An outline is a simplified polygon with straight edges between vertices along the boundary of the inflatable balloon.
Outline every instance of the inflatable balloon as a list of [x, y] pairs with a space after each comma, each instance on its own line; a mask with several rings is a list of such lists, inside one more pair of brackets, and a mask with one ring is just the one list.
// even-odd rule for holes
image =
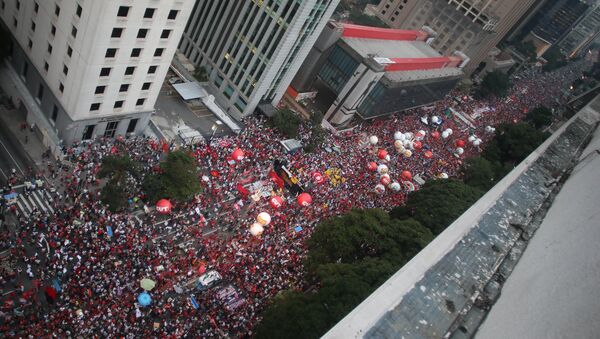
[[394, 182], [389, 185], [389, 187], [390, 189], [397, 192], [398, 191], [401, 189], [401, 185], [397, 182]]
[[410, 158], [412, 156], [412, 152], [409, 150], [405, 150], [404, 155], [406, 158]]
[[405, 149], [413, 149], [414, 145], [413, 146], [413, 141], [409, 140], [405, 140], [407, 141], [404, 141], [404, 145]]
[[408, 171], [406, 170], [401, 173], [401, 177], [404, 181], [408, 181], [412, 180], [412, 174]]
[[281, 197], [277, 196], [274, 196], [270, 198], [269, 202], [272, 207], [276, 209], [283, 207], [284, 201]]
[[312, 202], [312, 197], [307, 193], [302, 193], [297, 197], [297, 201], [300, 206], [310, 206]]
[[257, 217], [257, 221], [260, 225], [265, 226], [267, 226], [271, 221], [271, 217], [268, 213], [264, 212], [260, 212]]
[[262, 225], [258, 223], [254, 223], [250, 228], [250, 233], [254, 236], [261, 236], [264, 231], [264, 229]]
[[370, 171], [374, 171], [378, 170], [378, 166], [377, 163], [373, 162], [369, 162], [367, 167]]
[[440, 133], [437, 131], [435, 131], [431, 133], [432, 138], [437, 140], [438, 139], [440, 138]]
[[384, 160], [388, 162], [392, 159], [391, 158], [389, 154], [387, 155], [386, 156]]
[[243, 151], [239, 148], [235, 148], [231, 155], [231, 158], [236, 161], [240, 161], [244, 159], [245, 155]]
[[473, 144], [475, 146], [480, 146], [482, 142], [482, 140], [480, 139], [478, 139], [474, 141]]
[[447, 131], [443, 131], [441, 135], [443, 139], [445, 139], [449, 137], [450, 135]]
[[382, 176], [380, 180], [380, 183], [385, 186], [389, 185], [391, 183], [391, 179], [390, 179], [389, 175], [384, 175], [386, 176]]
[[441, 123], [440, 122], [440, 118], [437, 116], [433, 116], [431, 119], [432, 123], [437, 124]]
[[385, 186], [381, 184], [377, 184], [375, 187], [375, 191], [380, 194], [383, 194], [385, 191]]
[[389, 169], [387, 165], [383, 164], [380, 164], [377, 168], [377, 172], [381, 174], [383, 174], [388, 173]]
[[424, 157], [428, 159], [432, 158], [433, 154], [432, 151], [429, 150], [424, 152]]
[[422, 143], [419, 141], [415, 141], [413, 144], [413, 148], [417, 150], [421, 149], [422, 147]]
[[415, 187], [413, 183], [409, 181], [404, 181], [403, 180], [402, 185], [407, 191], [411, 192], [415, 190]]
[[394, 139], [397, 140], [402, 140], [404, 137], [403, 133], [402, 133], [398, 131], [394, 133]]
[[446, 128], [446, 133], [447, 131], [449, 135], [452, 135], [453, 134], [453, 130], [449, 128], [447, 130]]
[[448, 177], [449, 177], [447, 173], [442, 173], [438, 176], [442, 179], [448, 179]]
[[388, 154], [388, 152], [384, 149], [380, 149], [378, 152], [378, 158], [383, 160]]
[[472, 143], [473, 142], [477, 139], [477, 137], [473, 135], [472, 135], [468, 137], [468, 142]]
[[464, 153], [464, 149], [460, 147], [459, 146], [456, 150], [456, 152], [459, 156], [460, 155]]
[[422, 140], [425, 137], [426, 133], [424, 130], [420, 130], [415, 134], [415, 138], [418, 140]]
[[369, 139], [369, 143], [372, 145], [376, 145], [377, 144], [379, 140], [377, 136], [371, 136]]
[[405, 135], [405, 139], [408, 140], [412, 140], [414, 138], [414, 134], [412, 132], [408, 132], [403, 135]]
[[323, 183], [325, 179], [324, 178], [322, 174], [318, 172], [314, 172], [312, 175], [313, 180], [315, 184], [319, 184]]
[[394, 145], [395, 148], [398, 149], [405, 146], [403, 146], [403, 141], [401, 140], [395, 140]]
[[455, 145], [458, 147], [464, 147], [466, 144], [464, 140], [458, 139], [457, 141], [456, 139]]
[[165, 199], [161, 199], [157, 202], [156, 207], [156, 211], [161, 214], [168, 214], [171, 212], [172, 206], [172, 205], [169, 200]]

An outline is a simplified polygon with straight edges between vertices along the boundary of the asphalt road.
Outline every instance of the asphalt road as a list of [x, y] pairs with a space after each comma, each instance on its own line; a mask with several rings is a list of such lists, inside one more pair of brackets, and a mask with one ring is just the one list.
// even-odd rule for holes
[[[0, 182], [2, 185], [6, 184], [8, 178], [11, 174], [11, 170], [14, 168], [19, 176], [23, 177], [27, 172], [27, 168], [31, 166], [32, 168], [36, 165], [31, 160], [22, 147], [16, 137], [24, 138], [23, 132], [17, 131], [10, 131], [4, 123], [0, 123]], [[28, 130], [27, 134], [32, 134]]]

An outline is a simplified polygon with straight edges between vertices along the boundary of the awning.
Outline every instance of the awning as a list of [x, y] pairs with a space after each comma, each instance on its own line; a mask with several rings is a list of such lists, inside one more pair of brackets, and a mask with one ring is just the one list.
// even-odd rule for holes
[[173, 86], [174, 88], [182, 98], [185, 101], [203, 98], [207, 96], [208, 94], [201, 85], [197, 82], [186, 82], [184, 83], [174, 84]]

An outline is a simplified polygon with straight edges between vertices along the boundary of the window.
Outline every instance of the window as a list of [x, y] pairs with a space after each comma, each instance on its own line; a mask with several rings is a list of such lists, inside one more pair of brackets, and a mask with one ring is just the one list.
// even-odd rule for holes
[[100, 105], [102, 104], [98, 103], [92, 103], [90, 107], [90, 111], [98, 111], [100, 109]]
[[59, 90], [62, 94], [64, 91], [64, 85], [61, 81], [61, 83], [59, 83]]
[[49, 43], [47, 47], [47, 50], [48, 54], [51, 54], [53, 50], [53, 46]]
[[101, 77], [105, 77], [110, 75], [111, 69], [110, 67], [105, 67], [101, 69], [100, 75]]
[[96, 126], [97, 125], [87, 125], [84, 130], [82, 137], [82, 140], [88, 140], [92, 138], [94, 130]]
[[67, 52], [67, 54], [70, 58], [72, 55], [73, 50], [72, 49], [69, 45], [68, 47]]
[[63, 73], [64, 75], [68, 75], [68, 71], [69, 71], [68, 67], [65, 65], [63, 65]]
[[77, 29], [73, 24], [71, 34], [74, 37], [72, 38], [76, 38], [77, 34]]
[[14, 16], [13, 18], [13, 26], [16, 28], [18, 25], [18, 21]]
[[170, 10], [169, 14], [168, 15], [168, 19], [171, 20], [175, 20], [177, 16], [179, 11], [177, 10]]
[[26, 78], [28, 71], [28, 65], [27, 61], [23, 64], [23, 68], [21, 74], [23, 78]]
[[53, 107], [52, 115], [51, 116], [51, 120], [52, 122], [56, 122], [57, 117], [58, 113], [58, 108], [55, 104]]
[[126, 6], [120, 6], [118, 10], [117, 16], [120, 17], [127, 17], [130, 7]]
[[139, 29], [138, 32], [137, 37], [138, 39], [142, 39], [145, 38], [148, 32], [148, 29]]
[[150, 66], [148, 70], [148, 74], [155, 74], [157, 70], [157, 66]]
[[133, 48], [132, 50], [131, 57], [139, 57], [141, 53], [142, 49], [140, 48]]
[[162, 56], [163, 52], [164, 52], [164, 48], [158, 48], [155, 50], [154, 57], [158, 57]]
[[108, 58], [114, 58], [116, 55], [117, 49], [115, 48], [108, 48], [106, 51], [105, 57]]
[[3, 0], [1, 2], [0, 8], [3, 10], [5, 9], [5, 1]]
[[171, 30], [166, 29], [162, 31], [161, 35], [161, 39], [168, 39], [171, 33]]
[[143, 84], [142, 89], [143, 90], [149, 90], [151, 86], [152, 83], [151, 82], [147, 82]]
[[51, 31], [52, 36], [55, 36], [56, 34], [56, 27], [53, 25], [52, 24]]
[[137, 123], [139, 119], [131, 119], [129, 122], [126, 133], [133, 133], [135, 131], [137, 124]]
[[122, 84], [120, 87], [119, 92], [124, 92], [128, 91], [129, 87], [129, 84]]
[[141, 99], [137, 99], [136, 104], [136, 106], [140, 106], [144, 105], [145, 101], [145, 98], [139, 98]]
[[114, 106], [114, 108], [122, 108], [123, 106], [124, 101], [122, 100], [118, 100], [120, 101], [115, 101]]
[[111, 38], [120, 38], [122, 36], [123, 28], [113, 28], [111, 35]]
[[114, 136], [119, 123], [119, 121], [113, 121], [107, 123], [104, 135], [104, 137], [113, 138]]
[[36, 13], [36, 15], [39, 11], [39, 4], [36, 2], [35, 1], [34, 8], [34, 13]]
[[97, 86], [95, 90], [95, 94], [104, 94], [106, 87], [107, 86]]
[[48, 62], [45, 62], [44, 65], [44, 70], [47, 72], [49, 70], [49, 66]]
[[19, 10], [20, 8], [20, 0], [16, 0], [16, 9]]
[[31, 39], [29, 39], [28, 42], [28, 48], [31, 49], [32, 49], [33, 43]]
[[32, 20], [31, 25], [31, 31], [35, 32], [36, 26], [35, 22]]
[[125, 71], [125, 75], [132, 75], [134, 73], [135, 69], [136, 68], [132, 66], [128, 66], [130, 67], [127, 67]]
[[82, 7], [79, 5], [77, 5], [76, 13], [77, 17], [81, 17], [82, 11]]
[[60, 7], [57, 5], [55, 5], [55, 15], [58, 17], [60, 14]]
[[44, 88], [43, 85], [40, 84], [38, 88], [37, 94], [36, 97], [37, 100], [40, 101], [42, 100], [44, 92]]
[[155, 8], [148, 8], [145, 10], [144, 17], [145, 18], [152, 18], [155, 12]]

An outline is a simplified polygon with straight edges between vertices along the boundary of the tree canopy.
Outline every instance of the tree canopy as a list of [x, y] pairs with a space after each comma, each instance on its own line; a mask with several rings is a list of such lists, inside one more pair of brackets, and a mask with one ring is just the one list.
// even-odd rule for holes
[[271, 121], [275, 128], [276, 128], [288, 138], [297, 138], [298, 136], [299, 128], [302, 122], [301, 118], [289, 109], [281, 109], [272, 117]]
[[516, 44], [515, 43], [515, 48], [526, 57], [531, 61], [535, 61], [537, 57], [537, 52], [534, 43], [530, 40], [527, 41], [523, 41]]
[[[398, 218], [412, 217], [428, 229], [435, 235], [439, 234], [475, 202], [479, 199], [483, 192], [476, 188], [467, 185], [460, 181], [454, 180], [431, 180], [421, 187], [421, 189], [410, 194], [404, 207], [390, 213]], [[401, 215], [404, 213], [408, 213], [408, 215]]]
[[474, 157], [466, 160], [465, 164], [463, 168], [464, 176], [463, 181], [468, 185], [484, 191], [488, 190], [497, 182], [500, 177], [496, 176], [502, 172], [496, 167], [501, 165], [492, 162], [482, 157]]
[[510, 83], [509, 78], [506, 74], [500, 71], [496, 70], [496, 71], [489, 72], [484, 76], [483, 80], [480, 85], [479, 91], [479, 95], [483, 97], [494, 95], [498, 97], [502, 97], [506, 95], [510, 87]]
[[139, 165], [127, 155], [120, 156], [110, 155], [103, 159], [100, 170], [98, 174], [98, 178], [108, 178], [109, 180], [102, 189], [100, 197], [102, 202], [107, 205], [109, 210], [113, 212], [121, 210], [126, 207], [129, 196], [132, 195], [135, 188], [130, 186], [127, 181], [128, 177], [139, 177]]
[[553, 46], [546, 51], [543, 55], [543, 58], [548, 62], [542, 67], [543, 71], [548, 72], [561, 67], [566, 66], [567, 62], [565, 57], [557, 46]]
[[490, 141], [483, 152], [483, 156], [487, 159], [493, 162], [498, 162], [504, 164], [510, 164], [515, 165], [523, 160], [543, 142], [550, 134], [541, 132], [524, 122], [516, 124], [504, 124], [497, 126], [495, 138]]
[[146, 176], [143, 187], [149, 202], [153, 203], [162, 198], [171, 198], [180, 201], [186, 201], [192, 198], [196, 193], [200, 192], [200, 186], [196, 159], [186, 151], [180, 150], [169, 153], [166, 160], [160, 164], [161, 173]]
[[551, 124], [552, 120], [552, 111], [548, 108], [544, 106], [540, 106], [528, 112], [526, 117], [526, 121], [530, 123], [537, 129], [545, 127]]

